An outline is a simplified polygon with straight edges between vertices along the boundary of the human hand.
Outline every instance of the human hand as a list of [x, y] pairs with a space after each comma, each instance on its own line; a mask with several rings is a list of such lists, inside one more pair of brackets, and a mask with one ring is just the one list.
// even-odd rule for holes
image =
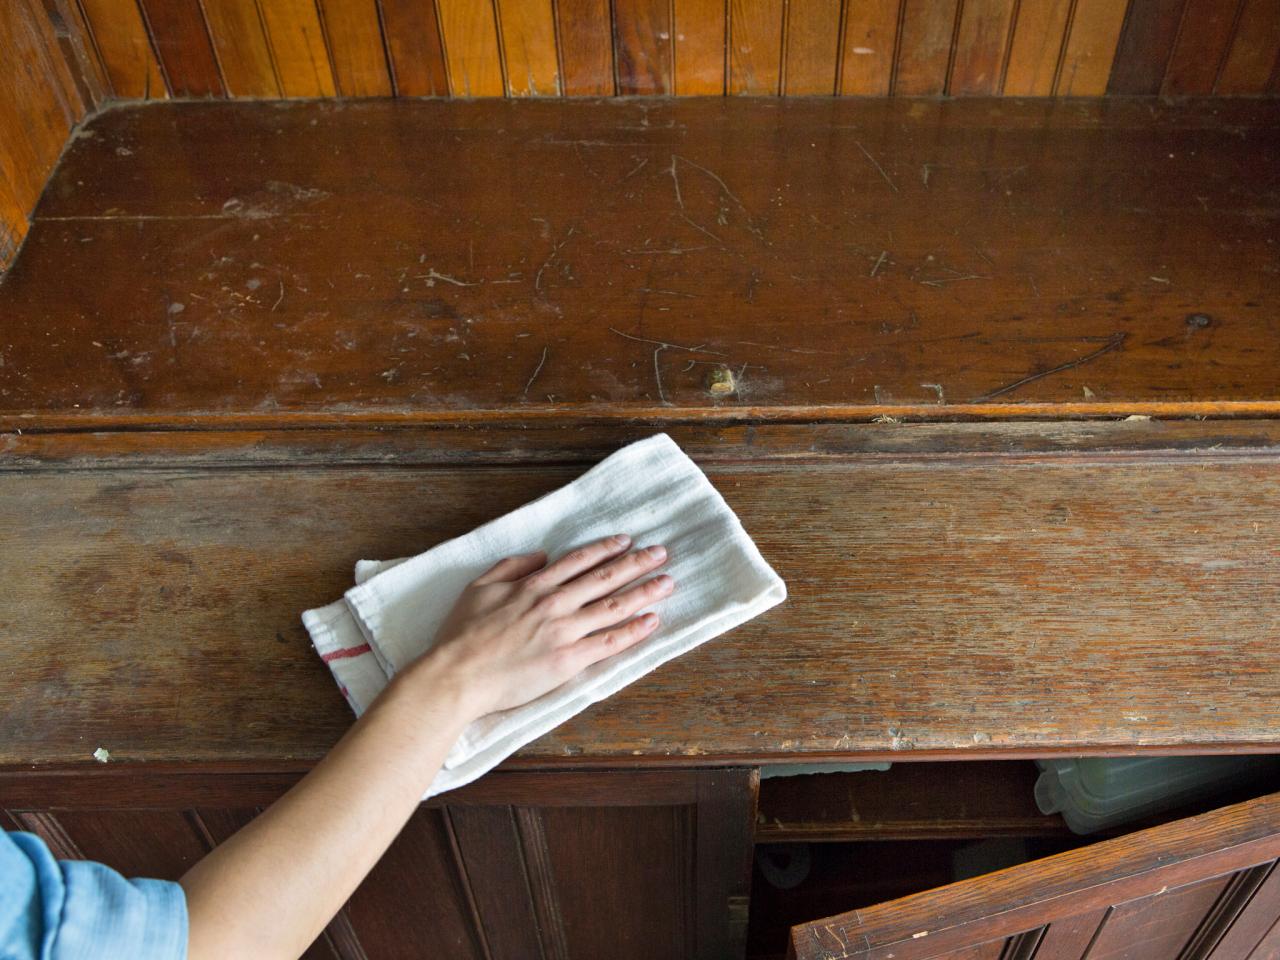
[[634, 613], [673, 592], [674, 582], [665, 573], [641, 583], [635, 582], [666, 562], [666, 550], [658, 544], [629, 554], [630, 538], [622, 534], [579, 547], [549, 565], [544, 551], [504, 558], [467, 585], [439, 629], [434, 646], [402, 673], [428, 675], [453, 689], [471, 718], [521, 705], [563, 684], [588, 666], [640, 642], [658, 626], [658, 617], [652, 612], [633, 618]]

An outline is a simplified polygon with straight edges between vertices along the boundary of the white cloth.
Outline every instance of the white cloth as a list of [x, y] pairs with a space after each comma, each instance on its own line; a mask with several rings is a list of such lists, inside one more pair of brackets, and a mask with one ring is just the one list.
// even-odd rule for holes
[[657, 611], [661, 625], [641, 643], [590, 667], [569, 682], [521, 707], [493, 713], [472, 722], [452, 749], [425, 797], [474, 781], [520, 747], [673, 658], [784, 601], [787, 590], [708, 479], [667, 434], [656, 434], [619, 450], [569, 484], [467, 533], [411, 558], [384, 562], [360, 561], [356, 571], [357, 584], [339, 601], [303, 614], [303, 621], [356, 714], [363, 712], [392, 675], [430, 647], [438, 627], [465, 586], [502, 557], [545, 548], [552, 560], [576, 547], [615, 533], [627, 533], [636, 548], [660, 542], [668, 548], [668, 560], [661, 570], [675, 579], [675, 592], [641, 611]]

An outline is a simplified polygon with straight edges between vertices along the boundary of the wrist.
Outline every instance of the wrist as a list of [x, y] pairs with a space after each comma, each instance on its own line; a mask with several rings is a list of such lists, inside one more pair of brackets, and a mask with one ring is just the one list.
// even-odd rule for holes
[[459, 732], [471, 722], [489, 711], [478, 685], [470, 681], [440, 654], [440, 650], [433, 650], [417, 659], [393, 678], [386, 693], [411, 700], [421, 708], [426, 707], [451, 726], [457, 726]]

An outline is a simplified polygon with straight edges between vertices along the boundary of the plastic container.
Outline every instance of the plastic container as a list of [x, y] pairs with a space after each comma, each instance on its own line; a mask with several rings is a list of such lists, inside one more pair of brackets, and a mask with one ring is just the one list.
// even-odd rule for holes
[[1280, 784], [1280, 758], [1269, 756], [1229, 756], [1217, 757], [1096, 758], [1036, 760], [1041, 772], [1035, 786], [1035, 800], [1042, 814], [1061, 813], [1069, 829], [1077, 834], [1088, 834], [1211, 797], [1224, 790], [1267, 780]]

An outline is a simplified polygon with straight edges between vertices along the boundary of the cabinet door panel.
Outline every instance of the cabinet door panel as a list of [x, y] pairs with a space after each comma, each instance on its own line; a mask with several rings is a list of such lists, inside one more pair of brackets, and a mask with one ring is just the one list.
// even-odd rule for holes
[[1015, 960], [1163, 960], [1181, 956], [1237, 960], [1267, 957], [1267, 941], [1280, 917], [1280, 793], [1272, 795], [875, 906], [793, 927], [788, 956], [805, 960], [852, 958], [911, 960], [979, 960], [991, 952]]

